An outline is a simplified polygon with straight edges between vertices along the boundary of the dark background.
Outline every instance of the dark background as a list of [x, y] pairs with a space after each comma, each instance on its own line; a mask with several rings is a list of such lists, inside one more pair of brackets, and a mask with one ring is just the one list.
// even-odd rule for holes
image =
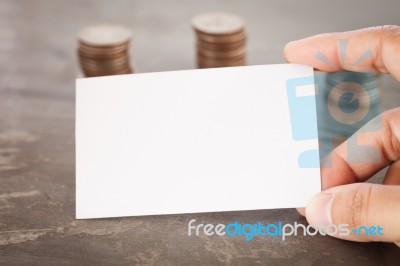
[[[208, 265], [295, 264], [299, 265], [342, 264], [378, 265], [397, 264], [400, 258], [400, 251], [394, 244], [374, 243], [354, 243], [326, 237], [292, 237], [283, 242], [279, 238], [257, 237], [250, 242], [238, 237], [187, 237], [187, 223], [192, 219], [197, 219], [197, 223], [228, 223], [232, 222], [253, 223], [260, 220], [266, 223], [305, 221], [295, 210], [265, 210], [255, 211], [86, 220], [75, 220], [74, 94], [75, 78], [80, 76], [76, 55], [76, 36], [80, 29], [88, 25], [105, 22], [123, 24], [133, 30], [132, 57], [137, 73], [195, 68], [194, 37], [190, 25], [190, 18], [197, 13], [212, 11], [226, 11], [235, 13], [245, 18], [248, 35], [248, 64], [284, 63], [282, 49], [288, 41], [324, 32], [352, 30], [364, 27], [389, 24], [400, 24], [400, 4], [399, 0], [381, 1], [362, 0], [348, 1], [263, 1], [180, 1], [176, 0], [156, 1], [58, 1], [0, 0], [0, 264], [31, 265], [79, 264]], [[400, 83], [385, 75], [381, 82], [382, 107], [386, 110], [400, 105]], [[383, 171], [375, 179], [382, 177]]]

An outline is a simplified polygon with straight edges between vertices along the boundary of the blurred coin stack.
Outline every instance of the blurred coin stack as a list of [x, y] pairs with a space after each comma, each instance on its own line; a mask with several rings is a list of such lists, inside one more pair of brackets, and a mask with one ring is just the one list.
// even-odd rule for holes
[[82, 30], [79, 35], [78, 46], [78, 52], [81, 69], [86, 77], [104, 76], [108, 75], [129, 74], [134, 71], [130, 65], [129, 49], [132, 36], [131, 31], [121, 26], [113, 25], [97, 25], [88, 27]]
[[197, 48], [197, 64], [198, 68], [211, 68], [218, 67], [241, 66], [246, 65], [246, 52], [245, 48], [246, 42], [246, 36], [244, 28], [244, 21], [239, 17], [235, 15], [224, 13], [208, 13], [195, 16], [192, 20], [192, 26], [195, 32], [197, 40], [196, 46]]

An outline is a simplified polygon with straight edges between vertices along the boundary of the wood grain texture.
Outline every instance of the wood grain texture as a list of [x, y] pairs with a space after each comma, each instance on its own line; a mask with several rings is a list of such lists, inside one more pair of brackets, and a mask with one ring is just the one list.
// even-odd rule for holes
[[[260, 265], [305, 265], [338, 264], [383, 265], [396, 264], [400, 258], [400, 250], [394, 244], [372, 243], [353, 243], [326, 237], [293, 237], [284, 241], [271, 237], [257, 237], [250, 242], [240, 237], [187, 237], [187, 223], [194, 218], [199, 223], [227, 223], [235, 221], [253, 223], [260, 220], [266, 223], [306, 221], [293, 210], [265, 210], [255, 211], [87, 220], [75, 220], [74, 94], [75, 79], [79, 74], [76, 55], [76, 36], [80, 29], [89, 24], [100, 22], [121, 23], [134, 31], [132, 51], [135, 69], [139, 72], [159, 71], [195, 68], [194, 39], [190, 26], [190, 17], [200, 12], [212, 10], [232, 11], [245, 19], [249, 36], [248, 54], [249, 64], [283, 63], [282, 49], [286, 41], [322, 32], [346, 30], [375, 25], [400, 24], [399, 1], [337, 1], [327, 4], [310, 0], [304, 1], [192, 1], [186, 5], [179, 1], [104, 1], [0, 0], [0, 265], [107, 265], [111, 264], [128, 265]], [[382, 95], [384, 109], [400, 106], [400, 85], [389, 77], [384, 77]]]

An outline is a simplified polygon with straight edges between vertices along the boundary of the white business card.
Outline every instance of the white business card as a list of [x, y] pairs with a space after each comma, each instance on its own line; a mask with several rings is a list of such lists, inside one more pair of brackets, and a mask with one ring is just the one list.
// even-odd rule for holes
[[294, 93], [296, 82], [313, 76], [313, 68], [300, 65], [282, 64], [255, 66], [164, 72], [78, 79], [76, 90], [76, 218], [93, 218], [226, 211], [303, 207], [312, 196], [320, 191], [320, 174], [318, 166], [301, 162], [301, 154], [318, 154], [318, 144], [316, 123], [302, 123], [300, 113], [303, 109], [297, 107], [307, 106], [307, 119], [316, 120], [315, 96], [309, 94]]

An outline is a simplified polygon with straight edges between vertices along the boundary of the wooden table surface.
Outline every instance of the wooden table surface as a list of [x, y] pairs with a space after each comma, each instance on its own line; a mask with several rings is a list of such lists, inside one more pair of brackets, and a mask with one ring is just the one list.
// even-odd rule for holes
[[[75, 220], [75, 158], [74, 137], [75, 79], [79, 74], [76, 57], [76, 35], [81, 28], [89, 24], [104, 22], [119, 23], [130, 27], [134, 33], [132, 49], [132, 58], [138, 72], [148, 72], [194, 68], [194, 41], [189, 22], [193, 15], [201, 12], [219, 10], [233, 12], [242, 16], [247, 22], [249, 64], [283, 63], [282, 48], [290, 40], [324, 32], [349, 30], [373, 25], [400, 24], [400, 4], [399, 0], [383, 1], [302, 1], [211, 1], [106, 1], [0, 0], [0, 265], [75, 265], [79, 264], [210, 265], [294, 264], [301, 265], [340, 264], [381, 265], [396, 264], [400, 258], [400, 249], [389, 243], [354, 243], [327, 237], [292, 237], [284, 241], [271, 237], [257, 237], [249, 242], [240, 237], [187, 236], [187, 224], [192, 219], [205, 223], [228, 223], [236, 220], [243, 223], [253, 223], [260, 220], [266, 223], [287, 222], [307, 222], [293, 210], [269, 210], [88, 220]], [[390, 77], [384, 76], [382, 84], [382, 106], [386, 110], [400, 105], [400, 85]]]

